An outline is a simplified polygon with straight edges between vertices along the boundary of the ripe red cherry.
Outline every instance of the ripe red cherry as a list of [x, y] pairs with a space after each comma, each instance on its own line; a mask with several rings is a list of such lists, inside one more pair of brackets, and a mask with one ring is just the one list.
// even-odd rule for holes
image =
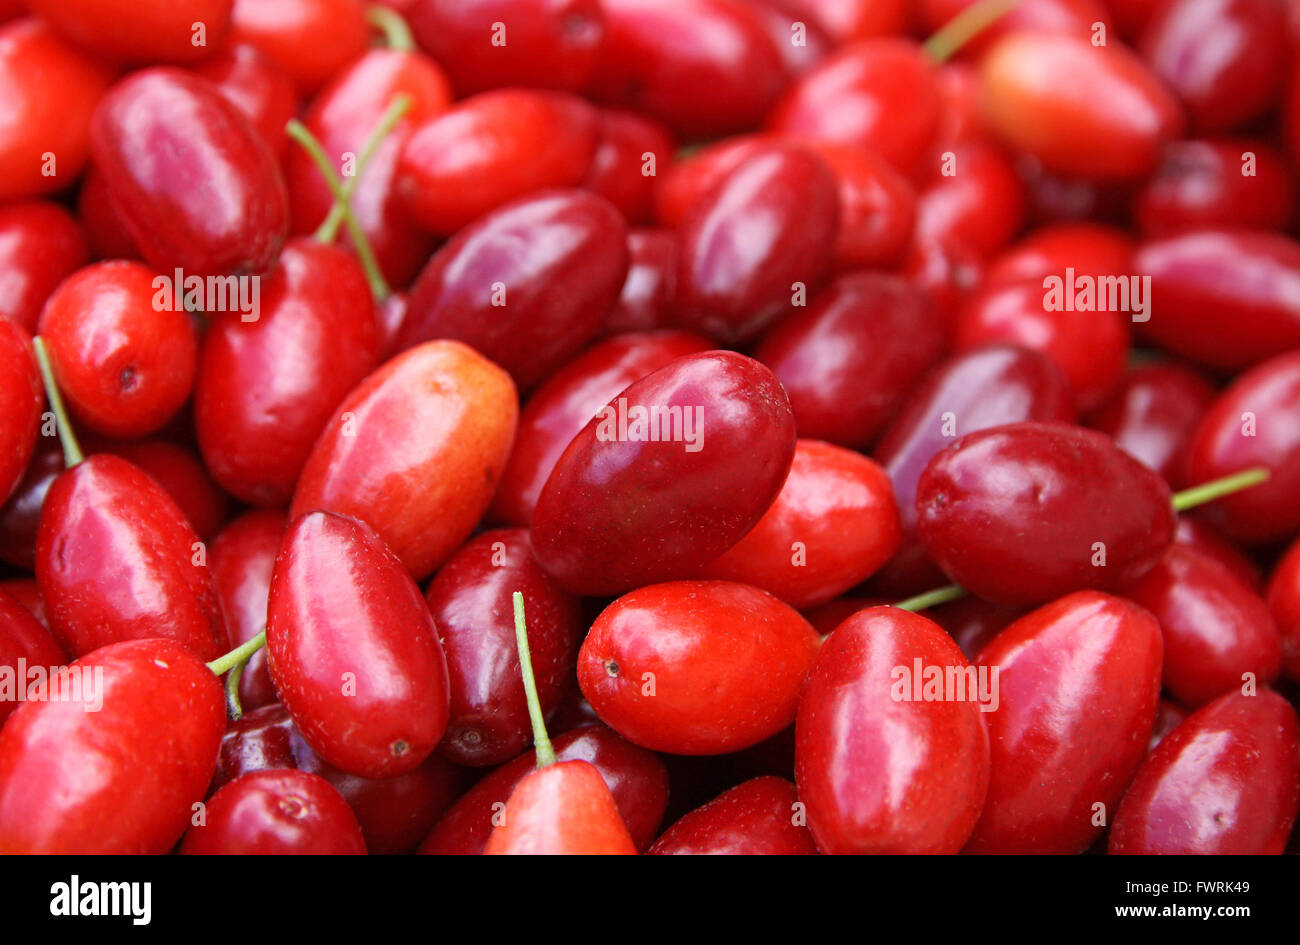
[[[945, 158], [933, 172], [924, 176], [926, 184], [917, 196], [914, 239], [919, 242], [958, 243], [982, 255], [992, 254], [1008, 243], [1023, 226], [1027, 210], [1024, 188], [1012, 160], [999, 148], [978, 139], [953, 146], [950, 159]], [[950, 174], [941, 171], [951, 160]]]
[[[221, 685], [200, 659], [172, 640], [150, 639], [115, 643], [85, 656], [68, 668], [92, 681], [90, 693], [83, 684], [81, 698], [25, 703], [0, 729], [0, 851], [6, 853], [165, 854], [189, 826], [194, 804], [202, 800], [212, 776], [225, 721]], [[98, 712], [86, 710], [102, 700]]]
[[998, 603], [1038, 604], [1082, 588], [1113, 589], [1153, 567], [1173, 539], [1175, 521], [1168, 485], [1158, 475], [1122, 451], [1103, 434], [1062, 423], [1023, 422], [968, 434], [932, 458], [917, 486], [918, 530], [929, 554], [953, 580], [971, 592]]
[[0, 701], [0, 726], [20, 705], [20, 693], [25, 695], [29, 687], [29, 677], [25, 668], [20, 672], [19, 661], [23, 661], [26, 668], [37, 667], [49, 672], [66, 664], [66, 655], [50, 633], [20, 601], [5, 590], [0, 589], [0, 667], [8, 670], [10, 684]]
[[426, 759], [446, 730], [448, 718], [448, 684], [446, 664], [431, 616], [413, 580], [372, 529], [352, 519], [318, 510], [291, 522], [273, 571], [267, 606], [267, 651], [271, 679], [305, 740], [324, 760], [348, 772], [372, 778], [400, 775], [411, 770]]
[[178, 63], [201, 59], [222, 42], [230, 20], [232, 0], [197, 0], [183, 4], [172, 3], [167, 0], [132, 0], [128, 4], [118, 0], [28, 0], [28, 8], [81, 47], [112, 60], [141, 63], [167, 62]]
[[580, 650], [577, 675], [583, 694], [602, 720], [634, 743], [659, 751], [693, 755], [720, 754], [745, 749], [785, 729], [793, 722], [802, 688], [821, 638], [797, 612], [765, 592], [750, 586], [721, 581], [682, 581], [648, 586], [619, 598], [596, 619]]
[[1191, 548], [1216, 560], [1230, 570], [1247, 585], [1258, 592], [1263, 590], [1264, 583], [1259, 564], [1240, 547], [1224, 537], [1212, 526], [1206, 523], [1203, 517], [1193, 515], [1179, 515], [1175, 543]]
[[989, 745], [976, 691], [938, 692], [939, 699], [922, 698], [922, 684], [929, 670], [960, 677], [964, 687], [974, 678], [962, 653], [942, 629], [924, 617], [890, 607], [874, 607], [855, 613], [829, 635], [818, 654], [797, 714], [795, 771], [799, 797], [807, 806], [808, 825], [823, 853], [955, 853], [962, 847], [979, 817], [989, 780]]
[[517, 415], [517, 392], [506, 373], [469, 348], [455, 341], [434, 341], [412, 348], [378, 368], [345, 398], [326, 425], [301, 473], [291, 509], [291, 518], [318, 508], [356, 517], [371, 526], [418, 580], [426, 577], [468, 537], [490, 501], [513, 438]]
[[[795, 446], [794, 418], [780, 383], [762, 364], [733, 352], [716, 351], [682, 357], [631, 385], [585, 426], [559, 458], [539, 498], [533, 520], [532, 542], [538, 562], [569, 591], [590, 596], [620, 592], [649, 583], [689, 575], [736, 543], [758, 521], [779, 492], [790, 466]], [[681, 423], [673, 427], [673, 410]]]
[[210, 57], [195, 67], [195, 72], [212, 83], [218, 92], [240, 111], [260, 135], [277, 159], [283, 160], [288, 151], [289, 140], [284, 127], [299, 111], [299, 98], [293, 80], [254, 47], [246, 44], [237, 44]]
[[189, 855], [365, 855], [366, 845], [356, 818], [340, 793], [321, 776], [292, 769], [251, 772], [227, 783], [207, 801], [203, 822], [190, 828], [183, 840], [179, 852]]
[[804, 16], [817, 25], [838, 44], [879, 36], [893, 35], [904, 31], [908, 21], [908, 9], [904, 0], [775, 0], [775, 5], [795, 15]]
[[527, 774], [513, 789], [501, 815], [501, 821], [493, 830], [483, 851], [484, 855], [636, 855], [637, 848], [621, 818], [616, 804], [598, 769], [587, 761], [552, 762]]
[[1092, 843], [1112, 818], [1128, 783], [1146, 753], [1159, 697], [1162, 644], [1159, 624], [1145, 610], [1122, 599], [1091, 591], [1069, 595], [1024, 616], [998, 634], [974, 662], [998, 673], [1000, 706], [985, 716], [991, 749], [991, 777], [984, 811], [966, 847], [968, 853], [1080, 853]]
[[1097, 277], [1133, 272], [1134, 241], [1126, 232], [1110, 225], [1081, 221], [1046, 224], [1037, 228], [990, 261], [984, 277], [987, 285], [1000, 285], [1017, 282], [1036, 282], [1041, 286], [1045, 277], [1053, 275], [1063, 277], [1068, 266], [1077, 273]]
[[1267, 588], [1267, 602], [1280, 634], [1283, 660], [1282, 671], [1289, 679], [1300, 682], [1300, 540], [1290, 547], [1276, 566]]
[[378, 365], [380, 340], [375, 308], [366, 279], [355, 257], [344, 250], [307, 239], [295, 239], [285, 248], [275, 269], [261, 281], [255, 312], [231, 311], [211, 313], [199, 365], [194, 402], [194, 424], [205, 463], [222, 487], [243, 501], [268, 507], [288, 503], [307, 458], [329, 419], [344, 397]]
[[96, 451], [111, 452], [136, 465], [158, 483], [174, 501], [198, 536], [205, 541], [211, 538], [224, 523], [230, 510], [230, 499], [212, 480], [196, 452], [165, 439], [151, 439], [128, 442], [109, 442]]
[[94, 163], [104, 178], [112, 206], [147, 262], [169, 274], [179, 266], [187, 277], [260, 272], [269, 267], [287, 235], [289, 215], [285, 185], [271, 152], [242, 114], [206, 80], [170, 67], [138, 70], [114, 86], [97, 109], [90, 129]]
[[599, 141], [584, 183], [586, 187], [614, 204], [631, 224], [645, 224], [651, 222], [653, 200], [657, 181], [660, 175], [668, 170], [674, 159], [675, 142], [670, 131], [660, 123], [633, 112], [606, 108], [599, 112]]
[[23, 201], [0, 206], [0, 312], [30, 333], [34, 333], [41, 310], [46, 300], [63, 279], [86, 264], [88, 257], [87, 241], [79, 221], [59, 204], [42, 201]]
[[185, 403], [193, 386], [197, 353], [195, 332], [187, 311], [175, 307], [171, 275], [161, 277], [146, 265], [128, 261], [100, 262], [81, 270], [62, 283], [46, 303], [38, 328], [49, 350], [55, 377], [79, 425], [104, 435], [127, 439], [144, 436], [159, 430]]
[[255, 47], [294, 79], [304, 93], [313, 92], [365, 52], [369, 35], [364, 4], [359, 0], [234, 0], [229, 35], [229, 43], [246, 43]]
[[757, 134], [744, 134], [730, 137], [711, 143], [673, 163], [658, 180], [654, 195], [654, 210], [656, 222], [664, 227], [679, 228], [695, 204], [718, 185], [747, 158], [762, 152], [772, 141], [772, 136]]
[[796, 786], [784, 778], [765, 776], [747, 781], [725, 792], [707, 804], [683, 816], [664, 832], [647, 853], [657, 855], [812, 855], [818, 852], [811, 834], [800, 818]]
[[[1095, 24], [1102, 23], [1109, 29], [1109, 4], [1094, 0], [1025, 0], [1012, 8], [975, 36], [958, 51], [960, 55], [979, 56], [999, 37], [1014, 31], [1036, 31], [1055, 32], [1092, 37]], [[937, 31], [958, 15], [971, 8], [978, 0], [919, 0], [913, 13], [927, 34]]]
[[1300, 805], [1300, 725], [1290, 704], [1276, 693], [1264, 689], [1255, 695], [1230, 692], [1192, 714], [1161, 742], [1143, 764], [1119, 807], [1109, 838], [1108, 853], [1117, 854], [1282, 854]]
[[613, 335], [672, 327], [676, 306], [676, 273], [679, 244], [677, 234], [672, 230], [649, 228], [635, 228], [628, 231], [628, 271], [618, 300], [607, 316], [602, 335]]
[[18, 324], [0, 316], [0, 500], [6, 500], [19, 485], [35, 447], [44, 399], [39, 372], [30, 337]]
[[836, 272], [892, 265], [900, 261], [912, 235], [916, 214], [916, 193], [911, 183], [888, 162], [871, 151], [844, 145], [821, 142], [809, 142], [808, 147], [824, 160], [835, 174], [839, 185], [839, 232], [834, 252]]

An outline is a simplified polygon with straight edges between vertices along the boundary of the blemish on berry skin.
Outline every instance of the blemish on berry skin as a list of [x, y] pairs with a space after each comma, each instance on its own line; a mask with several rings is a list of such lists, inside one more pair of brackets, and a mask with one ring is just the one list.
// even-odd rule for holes
[[120, 389], [125, 392], [132, 390], [137, 385], [137, 373], [134, 365], [128, 365], [122, 369], [119, 375], [118, 381]]
[[304, 818], [307, 813], [307, 806], [300, 797], [293, 795], [289, 795], [280, 799], [277, 806], [287, 816], [295, 820]]
[[604, 662], [604, 668], [608, 676], [613, 677], [617, 677], [620, 672], [620, 668], [617, 662], [613, 660], [608, 660]]
[[405, 755], [409, 750], [410, 746], [406, 741], [399, 739], [390, 744], [390, 753], [394, 758], [399, 758]]

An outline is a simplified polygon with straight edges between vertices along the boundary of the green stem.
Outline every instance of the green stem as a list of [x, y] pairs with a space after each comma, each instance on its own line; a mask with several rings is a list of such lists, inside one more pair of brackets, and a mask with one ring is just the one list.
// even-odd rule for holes
[[335, 200], [328, 215], [315, 232], [314, 238], [321, 243], [329, 244], [335, 240], [339, 226], [345, 221], [345, 206], [350, 208], [352, 199], [368, 163], [376, 149], [411, 107], [411, 100], [409, 96], [402, 94], [395, 98], [377, 123], [357, 156], [353, 175], [342, 183], [342, 200]]
[[963, 588], [955, 584], [938, 588], [906, 599], [893, 605], [896, 608], [915, 612], [965, 597], [968, 592]]
[[231, 721], [238, 721], [242, 716], [243, 712], [239, 692], [245, 663], [239, 662], [228, 672], [225, 686], [228, 711]]
[[383, 34], [385, 46], [390, 49], [401, 52], [411, 52], [415, 50], [415, 43], [408, 24], [398, 12], [386, 6], [375, 5], [367, 9], [367, 19], [369, 24]]
[[222, 656], [206, 664], [215, 675], [221, 676], [237, 666], [242, 666], [251, 656], [266, 644], [266, 633], [265, 629], [259, 634]]
[[55, 415], [56, 427], [62, 447], [67, 468], [71, 468], [84, 460], [84, 455], [68, 417], [62, 397], [54, 377], [48, 353], [43, 338], [38, 335], [33, 340], [34, 349], [50, 406]]
[[979, 0], [954, 17], [925, 42], [923, 48], [934, 62], [942, 64], [979, 33], [1019, 5], [1022, 0]]
[[1267, 481], [1270, 477], [1270, 471], [1264, 467], [1253, 468], [1213, 480], [1181, 491], [1173, 495], [1172, 502], [1175, 511], [1181, 512]]
[[517, 591], [513, 595], [513, 604], [517, 643], [523, 680], [534, 738], [538, 768], [542, 768], [555, 763], [557, 759], [546, 729], [535, 682], [527, 636], [524, 612], [524, 602], [522, 593]]
[[382, 302], [389, 296], [390, 290], [382, 275], [372, 249], [353, 213], [349, 202], [344, 197], [339, 177], [323, 148], [311, 132], [298, 119], [291, 119], [286, 126], [286, 133], [307, 151], [323, 177], [336, 203], [341, 205], [345, 224], [359, 258], [374, 297], [377, 302]]

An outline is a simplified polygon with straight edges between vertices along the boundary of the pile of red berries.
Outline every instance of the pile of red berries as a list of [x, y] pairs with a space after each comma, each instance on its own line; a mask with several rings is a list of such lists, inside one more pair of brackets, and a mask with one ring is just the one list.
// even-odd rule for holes
[[0, 0], [0, 852], [599, 853], [1280, 853], [1289, 847], [1300, 800], [1300, 260], [1295, 199], [1300, 139], [1300, 2], [1280, 0], [390, 0]]

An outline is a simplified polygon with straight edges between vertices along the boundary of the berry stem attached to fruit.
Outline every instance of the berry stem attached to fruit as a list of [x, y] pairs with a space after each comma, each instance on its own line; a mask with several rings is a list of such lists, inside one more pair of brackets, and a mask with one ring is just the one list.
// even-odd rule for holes
[[409, 27], [405, 20], [396, 10], [380, 5], [375, 5], [368, 8], [366, 16], [369, 24], [383, 34], [385, 46], [389, 49], [401, 52], [414, 52], [415, 43]]
[[211, 671], [218, 676], [223, 675], [235, 667], [243, 665], [255, 653], [266, 644], [266, 633], [265, 629], [259, 634], [222, 656], [206, 664]]
[[924, 43], [924, 49], [937, 64], [945, 62], [963, 46], [986, 28], [1019, 5], [1022, 0], [980, 0], [955, 16]]
[[524, 611], [524, 600], [521, 592], [516, 591], [513, 595], [513, 603], [517, 644], [523, 680], [534, 738], [538, 769], [555, 763], [557, 759], [546, 729], [535, 682], [528, 642]]
[[409, 96], [402, 94], [395, 98], [377, 123], [357, 156], [353, 175], [342, 184], [342, 199], [336, 199], [328, 215], [315, 232], [314, 237], [321, 243], [330, 244], [335, 240], [339, 226], [345, 222], [345, 207], [350, 208], [350, 201], [358, 186], [367, 165], [374, 152], [410, 108], [411, 100]]
[[72, 468], [85, 458], [68, 417], [64, 403], [53, 374], [52, 367], [43, 338], [36, 336], [33, 340], [33, 345], [50, 406], [55, 415], [56, 426], [62, 447], [67, 468]]
[[1181, 512], [1267, 481], [1270, 477], [1270, 471], [1264, 467], [1253, 468], [1188, 488], [1173, 495], [1172, 504], [1176, 511]]
[[231, 669], [227, 675], [225, 687], [228, 712], [232, 721], [238, 721], [242, 716], [242, 705], [239, 693], [243, 670], [247, 663], [239, 662]]
[[895, 608], [915, 612], [962, 598], [969, 593], [963, 588], [955, 584], [938, 588], [906, 599], [893, 605]]

